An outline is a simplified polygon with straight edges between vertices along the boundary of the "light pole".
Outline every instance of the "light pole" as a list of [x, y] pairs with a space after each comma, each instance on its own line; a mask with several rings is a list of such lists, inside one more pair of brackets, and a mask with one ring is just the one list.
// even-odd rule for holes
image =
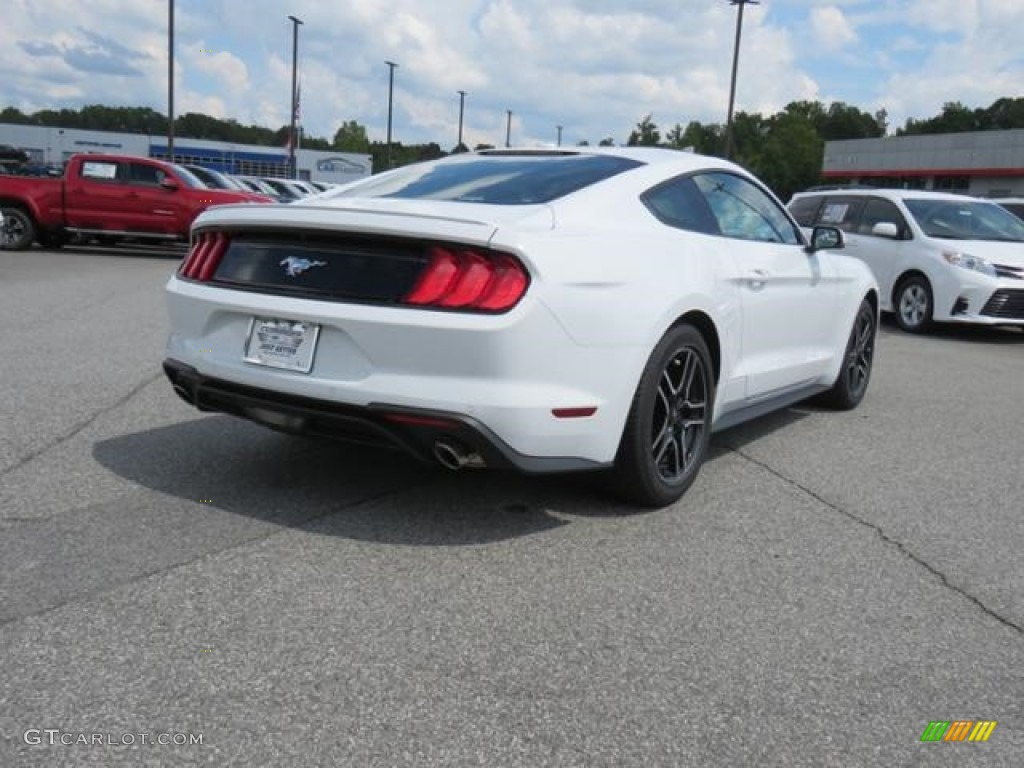
[[725, 159], [731, 159], [733, 152], [733, 115], [741, 34], [744, 6], [748, 4], [759, 4], [759, 0], [729, 0], [730, 4], [738, 7], [734, 49], [727, 120], [725, 143]]
[[298, 107], [297, 102], [297, 61], [298, 39], [298, 27], [304, 23], [295, 16], [289, 15], [288, 19], [293, 22], [293, 46], [291, 88], [291, 108], [290, 113], [289, 146], [288, 168], [290, 178], [296, 178], [296, 120]]
[[167, 156], [168, 161], [173, 163], [175, 159], [174, 152], [174, 25], [174, 0], [169, 0], [168, 11], [168, 105]]
[[456, 147], [456, 151], [461, 151], [461, 147], [463, 146], [463, 128], [464, 104], [466, 92], [460, 89], [458, 92], [460, 96], [459, 120], [458, 129], [458, 141]]
[[399, 65], [390, 61], [385, 61], [389, 69], [388, 111], [387, 126], [387, 168], [392, 169], [392, 132], [393, 98], [394, 70]]
[[561, 147], [563, 126], [558, 124], [557, 129], [557, 146]]
[[511, 127], [512, 111], [507, 109], [506, 141], [504, 146], [508, 149], [511, 145], [510, 141], [511, 133]]

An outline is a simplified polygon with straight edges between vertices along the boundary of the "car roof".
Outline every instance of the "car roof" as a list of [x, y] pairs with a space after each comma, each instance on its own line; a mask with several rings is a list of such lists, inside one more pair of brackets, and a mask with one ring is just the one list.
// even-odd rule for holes
[[712, 156], [700, 155], [687, 150], [659, 147], [605, 147], [579, 146], [554, 148], [535, 147], [492, 149], [449, 156], [453, 158], [467, 158], [475, 156], [500, 157], [504, 155], [511, 156], [545, 156], [600, 155], [626, 158], [651, 166], [674, 166], [687, 170], [714, 167], [735, 169], [737, 167], [728, 161]]
[[963, 201], [993, 201], [988, 198], [973, 197], [969, 195], [929, 190], [855, 187], [857, 188], [842, 188], [825, 191], [808, 191], [797, 193], [792, 196], [791, 201], [813, 197], [859, 197], [870, 196], [879, 197], [891, 200], [920, 199]]

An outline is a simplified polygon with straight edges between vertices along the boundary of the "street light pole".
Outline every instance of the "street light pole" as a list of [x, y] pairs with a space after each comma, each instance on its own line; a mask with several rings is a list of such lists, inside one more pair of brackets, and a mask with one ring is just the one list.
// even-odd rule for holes
[[511, 133], [511, 125], [512, 111], [507, 109], [506, 141], [504, 146], [508, 149], [511, 145], [510, 141]]
[[167, 158], [169, 162], [175, 162], [174, 149], [174, 24], [174, 0], [169, 0], [168, 11], [168, 118], [167, 141]]
[[460, 151], [463, 144], [463, 128], [464, 104], [466, 92], [460, 89], [458, 92], [460, 96], [459, 122], [458, 129], [458, 141], [456, 147], [457, 151]]
[[563, 126], [558, 124], [557, 129], [557, 146], [561, 147]]
[[392, 159], [392, 132], [393, 98], [394, 70], [399, 65], [390, 61], [385, 61], [389, 69], [388, 111], [387, 126], [387, 169], [393, 168]]
[[725, 142], [725, 159], [731, 159], [734, 151], [733, 122], [733, 115], [741, 35], [744, 6], [748, 4], [759, 4], [759, 0], [729, 0], [730, 4], [738, 7], [733, 58]]
[[291, 88], [291, 100], [289, 142], [289, 154], [288, 163], [289, 175], [292, 179], [297, 177], [296, 158], [296, 138], [297, 88], [297, 61], [298, 39], [298, 27], [304, 23], [295, 16], [289, 15], [288, 19], [293, 22], [293, 46]]

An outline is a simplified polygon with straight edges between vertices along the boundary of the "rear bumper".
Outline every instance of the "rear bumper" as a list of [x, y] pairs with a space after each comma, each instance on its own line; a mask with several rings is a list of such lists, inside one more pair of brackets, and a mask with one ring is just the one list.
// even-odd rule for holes
[[224, 413], [247, 419], [279, 431], [334, 439], [382, 448], [400, 450], [424, 462], [438, 463], [436, 447], [441, 444], [455, 447], [480, 460], [469, 465], [515, 470], [533, 474], [600, 470], [611, 465], [580, 457], [530, 456], [517, 452], [480, 422], [464, 414], [371, 403], [364, 406], [338, 403], [257, 388], [203, 375], [188, 364], [169, 358], [163, 362], [163, 368], [176, 393], [186, 402], [202, 411]]

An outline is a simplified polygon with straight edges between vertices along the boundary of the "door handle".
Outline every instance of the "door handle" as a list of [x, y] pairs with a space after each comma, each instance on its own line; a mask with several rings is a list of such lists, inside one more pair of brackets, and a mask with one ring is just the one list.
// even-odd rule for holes
[[768, 277], [770, 277], [770, 270], [758, 268], [756, 269], [752, 269], [747, 272], [746, 279], [752, 288], [757, 289], [763, 288]]

